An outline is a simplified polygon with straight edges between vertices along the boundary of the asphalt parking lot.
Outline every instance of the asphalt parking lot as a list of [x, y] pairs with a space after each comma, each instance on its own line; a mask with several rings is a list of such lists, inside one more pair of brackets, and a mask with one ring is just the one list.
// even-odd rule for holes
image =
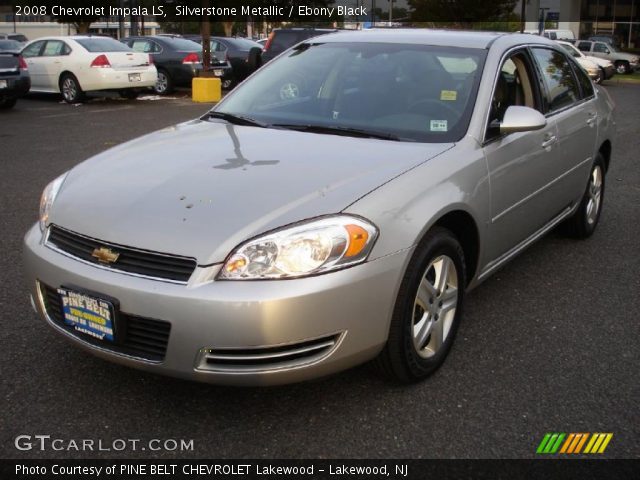
[[[316, 382], [270, 388], [228, 388], [186, 382], [147, 374], [99, 360], [71, 346], [37, 318], [31, 309], [21, 270], [21, 236], [36, 221], [39, 195], [47, 182], [89, 156], [150, 131], [197, 117], [211, 106], [193, 103], [182, 93], [167, 99], [128, 100], [96, 98], [81, 106], [64, 105], [56, 96], [40, 95], [21, 100], [13, 111], [0, 113], [1, 223], [3, 253], [0, 257], [0, 354], [2, 413], [0, 417], [0, 457], [5, 458], [227, 457], [232, 458], [509, 458], [532, 457], [545, 432], [613, 432], [605, 457], [639, 458], [640, 339], [640, 131], [638, 124], [640, 85], [613, 84], [608, 87], [618, 107], [618, 141], [614, 146], [601, 224], [592, 239], [578, 243], [553, 232], [467, 296], [466, 312], [454, 347], [445, 365], [428, 381], [404, 388], [380, 380], [366, 365]], [[13, 439], [19, 435], [45, 435], [65, 439], [194, 439], [193, 452], [17, 451]]]

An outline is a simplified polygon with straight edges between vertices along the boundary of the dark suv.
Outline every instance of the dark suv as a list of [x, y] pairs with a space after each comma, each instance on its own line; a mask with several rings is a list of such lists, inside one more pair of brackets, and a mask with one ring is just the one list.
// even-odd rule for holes
[[292, 28], [288, 29], [274, 29], [269, 36], [262, 53], [262, 63], [265, 63], [272, 59], [289, 48], [307, 39], [337, 31], [334, 29], [300, 28]]

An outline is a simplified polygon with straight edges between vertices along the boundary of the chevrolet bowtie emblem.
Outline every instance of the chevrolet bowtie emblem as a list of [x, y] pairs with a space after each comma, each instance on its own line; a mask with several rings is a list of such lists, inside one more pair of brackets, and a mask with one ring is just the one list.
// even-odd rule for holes
[[111, 250], [111, 249], [104, 247], [95, 248], [92, 253], [92, 257], [96, 258], [100, 263], [108, 263], [108, 264], [116, 262], [118, 259], [120, 254]]

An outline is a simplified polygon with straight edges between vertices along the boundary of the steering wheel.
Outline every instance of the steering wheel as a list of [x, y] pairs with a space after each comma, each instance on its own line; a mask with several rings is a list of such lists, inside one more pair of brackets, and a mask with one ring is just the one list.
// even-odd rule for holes
[[460, 113], [451, 106], [444, 102], [428, 98], [424, 98], [416, 101], [409, 105], [408, 110], [409, 113], [422, 114], [428, 113], [430, 118], [434, 119], [442, 116], [438, 115], [434, 115], [432, 112], [432, 108], [435, 113], [446, 112], [445, 118], [450, 120], [459, 119]]

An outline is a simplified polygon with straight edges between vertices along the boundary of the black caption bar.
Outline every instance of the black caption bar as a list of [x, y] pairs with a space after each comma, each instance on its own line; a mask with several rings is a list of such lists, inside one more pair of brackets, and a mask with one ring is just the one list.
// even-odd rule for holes
[[[328, 22], [338, 23], [355, 21], [380, 25], [386, 22], [401, 25], [429, 22], [443, 22], [469, 26], [475, 22], [503, 22], [507, 24], [519, 22], [522, 11], [515, 0], [472, 1], [468, 0], [413, 0], [409, 1], [367, 0], [145, 0], [24, 0], [18, 1], [0, 0], [0, 6], [11, 6], [17, 18], [52, 17], [73, 23], [79, 18], [109, 18], [119, 16], [138, 16], [153, 17], [158, 21], [246, 21], [250, 18], [254, 21], [258, 20], [284, 22], [305, 22], [309, 23]], [[545, 20], [579, 21], [588, 15], [588, 10], [560, 6]], [[539, 18], [537, 7], [525, 5], [525, 15], [528, 21], [538, 22]], [[610, 21], [608, 17], [599, 17], [599, 21]]]
[[61, 480], [106, 479], [120, 480], [137, 479], [259, 479], [263, 480], [280, 479], [290, 480], [309, 479], [408, 479], [522, 479], [598, 479], [635, 480], [640, 469], [640, 460], [218, 460], [196, 459], [188, 460], [0, 460], [0, 479], [57, 479]]

